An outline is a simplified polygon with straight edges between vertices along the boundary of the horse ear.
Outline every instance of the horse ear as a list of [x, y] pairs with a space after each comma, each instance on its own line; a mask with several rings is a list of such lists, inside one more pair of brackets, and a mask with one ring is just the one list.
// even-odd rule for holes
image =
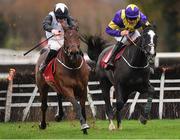
[[78, 20], [74, 19], [74, 26], [79, 26]]
[[155, 31], [157, 30], [157, 26], [156, 22], [153, 21], [151, 26], [153, 27]]

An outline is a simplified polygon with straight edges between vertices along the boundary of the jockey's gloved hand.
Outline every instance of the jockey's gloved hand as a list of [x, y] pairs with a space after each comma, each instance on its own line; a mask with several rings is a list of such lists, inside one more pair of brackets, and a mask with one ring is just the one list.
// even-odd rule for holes
[[121, 36], [126, 36], [130, 33], [129, 32], [128, 30], [124, 30], [122, 31], [121, 32]]
[[52, 28], [51, 33], [53, 33], [55, 35], [60, 35], [61, 33], [59, 30], [53, 29]]

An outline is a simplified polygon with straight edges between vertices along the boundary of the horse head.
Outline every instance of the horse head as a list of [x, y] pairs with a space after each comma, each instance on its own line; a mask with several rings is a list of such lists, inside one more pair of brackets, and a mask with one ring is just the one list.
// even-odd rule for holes
[[154, 57], [156, 54], [157, 36], [157, 35], [155, 31], [155, 27], [153, 26], [150, 26], [146, 27], [143, 31], [141, 35], [142, 37], [142, 41], [141, 46], [144, 50], [145, 54], [146, 54], [151, 57]]
[[64, 44], [63, 48], [66, 55], [67, 55], [71, 62], [75, 62], [81, 55], [80, 44], [80, 37], [78, 31], [78, 26], [72, 26], [74, 27], [67, 26], [63, 26], [64, 32]]

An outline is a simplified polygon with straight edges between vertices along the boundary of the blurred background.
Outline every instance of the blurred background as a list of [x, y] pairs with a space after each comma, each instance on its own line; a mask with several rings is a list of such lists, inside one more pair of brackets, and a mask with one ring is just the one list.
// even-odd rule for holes
[[49, 12], [53, 10], [55, 4], [59, 2], [65, 3], [69, 8], [71, 16], [78, 20], [81, 33], [88, 34], [95, 34], [102, 35], [106, 39], [110, 41], [114, 41], [112, 37], [108, 36], [105, 32], [105, 28], [113, 17], [116, 11], [121, 8], [125, 8], [128, 4], [132, 3], [137, 4], [144, 14], [148, 17], [150, 22], [156, 24], [158, 33], [159, 39], [157, 50], [159, 52], [175, 52], [180, 51], [180, 9], [180, 0], [140, 0], [142, 1], [136, 0], [29, 0], [0, 0], [0, 48], [5, 48], [17, 50], [27, 50], [31, 48], [41, 40], [45, 36], [44, 32], [42, 28], [42, 22], [44, 18]]
[[[19, 108], [15, 107], [12, 109], [11, 120], [22, 120], [22, 116], [23, 110], [29, 100], [35, 88], [25, 85], [29, 88], [20, 88], [26, 84], [35, 85], [34, 69], [39, 55], [38, 49], [33, 51], [24, 57], [23, 53], [33, 47], [45, 38], [45, 34], [42, 27], [42, 22], [49, 12], [53, 10], [55, 4], [61, 2], [65, 3], [68, 7], [72, 17], [78, 20], [81, 34], [101, 35], [102, 37], [111, 42], [116, 42], [113, 38], [105, 33], [105, 29], [113, 17], [116, 11], [127, 6], [129, 3], [135, 3], [148, 18], [150, 22], [155, 24], [157, 26], [158, 42], [156, 59], [158, 63], [158, 66], [170, 66], [176, 64], [169, 73], [166, 71], [166, 79], [176, 79], [180, 77], [180, 5], [180, 0], [0, 0], [0, 100], [0, 121], [4, 121], [6, 102], [6, 98], [8, 86], [8, 80], [7, 80], [9, 69], [13, 68], [16, 69], [16, 74], [13, 83], [18, 86], [13, 89], [13, 93], [12, 104], [18, 104]], [[180, 104], [173, 102], [164, 105], [163, 114], [165, 118], [180, 118]], [[173, 91], [166, 91], [165, 99], [175, 99], [179, 101], [179, 90], [175, 90]], [[28, 120], [39, 120], [39, 108], [31, 108], [30, 114]], [[103, 105], [97, 107], [98, 112], [97, 113], [98, 118], [105, 118], [105, 110]], [[158, 118], [159, 103], [155, 103], [152, 110], [153, 118]], [[48, 119], [54, 120], [54, 115], [56, 112], [56, 106], [49, 108]], [[151, 79], [160, 79], [162, 72], [157, 68], [154, 75], [151, 76]], [[94, 94], [93, 96], [93, 100], [103, 100], [101, 96]], [[179, 83], [173, 83], [174, 89], [180, 89], [179, 88]], [[133, 118], [137, 118], [139, 113], [138, 109], [134, 114]], [[86, 45], [82, 43], [82, 50], [86, 52]], [[49, 98], [49, 101], [53, 100], [57, 102], [56, 96]], [[39, 96], [38, 95], [33, 103], [37, 104]], [[99, 85], [95, 85], [92, 89], [99, 89]], [[90, 80], [96, 80], [91, 73]], [[124, 112], [127, 115], [128, 106], [126, 106]], [[160, 99], [159, 94], [156, 95], [155, 99]], [[167, 87], [171, 88], [169, 83], [165, 83]], [[162, 85], [156, 83], [155, 86]], [[69, 115], [71, 119], [71, 109]], [[173, 52], [171, 55], [167, 52]], [[179, 51], [178, 55], [174, 53]], [[160, 51], [164, 54], [160, 55]], [[89, 109], [89, 115], [91, 112]], [[25, 93], [25, 95], [20, 95]], [[159, 57], [157, 57], [158, 53]]]

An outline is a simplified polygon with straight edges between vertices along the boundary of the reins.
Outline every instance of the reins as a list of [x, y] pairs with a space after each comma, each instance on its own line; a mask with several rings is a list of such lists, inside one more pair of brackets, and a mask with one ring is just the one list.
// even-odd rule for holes
[[147, 64], [145, 66], [139, 67], [131, 65], [124, 57], [125, 56], [121, 56], [128, 66], [134, 69], [144, 69], [148, 67], [149, 66], [149, 62], [147, 62]]
[[138, 45], [133, 41], [129, 35], [127, 35], [127, 38], [136, 46]]

